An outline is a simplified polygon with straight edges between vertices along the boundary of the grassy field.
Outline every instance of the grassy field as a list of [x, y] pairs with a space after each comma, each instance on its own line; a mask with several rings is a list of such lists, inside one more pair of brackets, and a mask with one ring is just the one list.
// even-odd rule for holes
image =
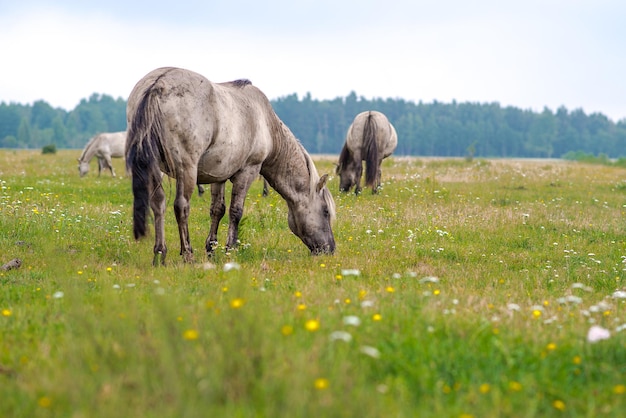
[[[626, 415], [626, 268], [626, 169], [561, 161], [465, 160], [391, 158], [383, 164], [383, 192], [339, 195], [337, 177], [329, 182], [338, 209], [334, 231], [338, 249], [333, 256], [310, 257], [305, 246], [288, 230], [286, 203], [274, 192], [261, 198], [262, 182], [255, 182], [247, 198], [238, 251], [219, 250], [210, 261], [202, 250], [209, 226], [209, 196], [192, 198], [190, 224], [196, 264], [182, 264], [172, 206], [174, 184], [166, 181], [168, 260], [166, 267], [151, 267], [153, 238], [135, 243], [131, 223], [132, 196], [128, 177], [97, 176], [95, 160], [88, 176], [79, 179], [76, 160], [80, 151], [63, 151], [51, 156], [37, 152], [0, 150], [0, 265], [20, 257], [22, 267], [0, 273], [0, 417], [260, 417], [620, 417]], [[610, 331], [610, 337], [593, 343], [587, 338], [592, 325]], [[333, 172], [333, 159], [317, 157], [319, 173]], [[123, 161], [116, 160], [116, 172], [124, 174]], [[226, 218], [220, 230], [220, 243], [225, 240]]]

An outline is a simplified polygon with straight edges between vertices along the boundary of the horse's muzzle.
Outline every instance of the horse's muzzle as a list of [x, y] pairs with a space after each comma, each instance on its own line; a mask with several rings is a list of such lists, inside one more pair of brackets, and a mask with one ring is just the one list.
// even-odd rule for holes
[[318, 247], [314, 247], [310, 248], [311, 254], [312, 255], [333, 255], [336, 247], [334, 242], [331, 244]]

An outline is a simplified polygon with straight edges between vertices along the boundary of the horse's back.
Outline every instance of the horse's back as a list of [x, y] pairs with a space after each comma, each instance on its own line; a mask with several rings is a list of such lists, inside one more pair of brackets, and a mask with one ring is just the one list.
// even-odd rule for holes
[[397, 146], [397, 134], [393, 126], [382, 112], [372, 110], [359, 113], [355, 118], [349, 129], [346, 141], [350, 148], [354, 149], [363, 145], [363, 139], [366, 126], [370, 117], [369, 123], [374, 123], [376, 127], [376, 138], [378, 149], [382, 151], [382, 156], [386, 157], [392, 154]]
[[109, 152], [111, 157], [118, 158], [123, 157], [124, 155], [126, 140], [126, 131], [122, 131], [118, 132], [101, 134], [101, 141], [103, 146], [107, 148]]

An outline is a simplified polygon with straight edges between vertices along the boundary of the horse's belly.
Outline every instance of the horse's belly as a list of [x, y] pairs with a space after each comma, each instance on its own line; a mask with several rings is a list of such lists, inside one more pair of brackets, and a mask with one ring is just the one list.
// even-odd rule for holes
[[198, 166], [198, 183], [203, 184], [208, 184], [226, 181], [232, 177], [235, 173], [239, 171], [242, 165], [240, 162], [231, 160], [227, 157], [222, 158], [206, 155], [200, 159]]

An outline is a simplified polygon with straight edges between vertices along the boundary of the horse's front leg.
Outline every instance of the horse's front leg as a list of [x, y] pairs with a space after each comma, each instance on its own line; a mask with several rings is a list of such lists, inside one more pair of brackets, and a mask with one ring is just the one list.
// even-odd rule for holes
[[210, 210], [211, 222], [210, 231], [205, 244], [206, 251], [209, 257], [212, 255], [218, 242], [217, 239], [217, 234], [220, 222], [224, 215], [226, 210], [225, 203], [225, 182], [217, 183], [211, 184], [211, 203]]
[[104, 163], [102, 158], [98, 157], [97, 159], [98, 165], [98, 176], [100, 177], [103, 167]]
[[116, 177], [116, 176], [110, 156], [106, 156], [104, 161], [105, 161], [106, 166], [104, 167], [107, 168], [111, 171], [112, 177]]
[[[174, 203], [174, 211], [178, 225], [180, 241], [180, 252], [185, 262], [193, 262], [193, 252], [190, 240], [188, 225], [188, 220], [190, 209], [190, 199], [196, 185], [196, 181], [195, 176], [186, 176], [178, 174], [179, 175], [176, 181], [176, 197]], [[195, 167], [190, 171], [195, 173]]]
[[165, 241], [164, 224], [166, 205], [165, 193], [161, 184], [161, 178], [153, 179], [153, 183], [158, 185], [152, 194], [150, 201], [150, 206], [154, 214], [155, 238], [153, 265], [158, 266], [160, 257], [160, 264], [164, 265], [167, 253], [167, 249]]
[[233, 184], [229, 212], [229, 222], [228, 235], [226, 245], [227, 249], [235, 248], [238, 244], [238, 230], [240, 221], [243, 215], [245, 197], [252, 183], [257, 177], [259, 175], [260, 165], [248, 167], [242, 170], [230, 179]]

